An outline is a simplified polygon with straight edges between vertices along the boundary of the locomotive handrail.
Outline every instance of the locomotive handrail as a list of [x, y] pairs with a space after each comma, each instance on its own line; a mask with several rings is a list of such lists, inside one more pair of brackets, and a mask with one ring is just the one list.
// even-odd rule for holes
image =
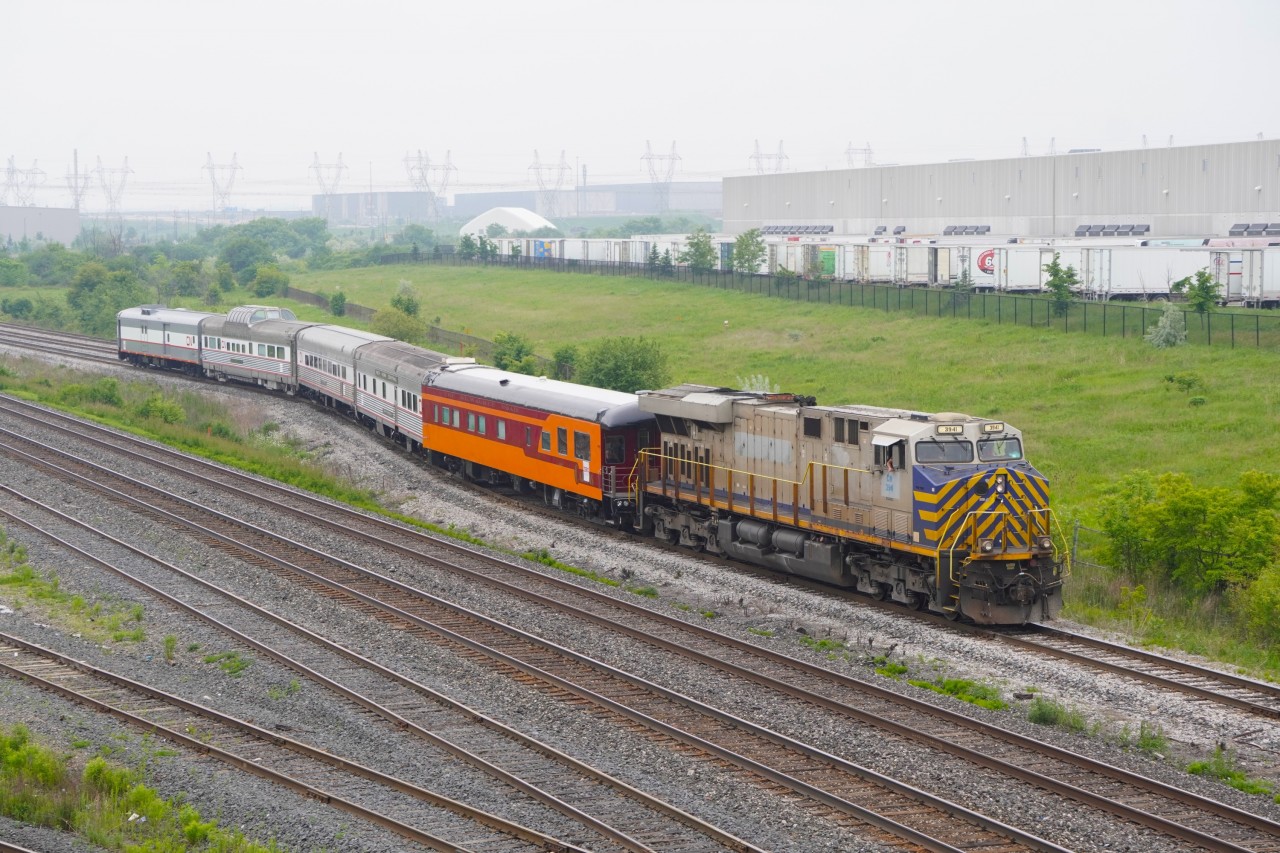
[[[1062, 527], [1051, 507], [1027, 509], [1021, 513], [1012, 513], [1005, 510], [974, 510], [967, 513], [959, 524], [955, 525], [950, 546], [946, 548], [949, 579], [954, 583], [959, 583], [955, 573], [956, 569], [955, 552], [965, 530], [971, 527], [975, 517], [994, 515], [1005, 517], [1000, 527], [1006, 527], [1008, 518], [1041, 517], [1047, 516], [1052, 527], [1057, 529], [1060, 538], [1053, 538], [1051, 529], [1047, 531], [1053, 543], [1054, 554], [1060, 567], [1060, 578], [1064, 580], [1070, 576], [1070, 554], [1064, 549], [1059, 549], [1057, 541], [1066, 541]], [[966, 565], [978, 558], [992, 555], [983, 555], [971, 544], [968, 555], [963, 561], [962, 565]], [[940, 544], [938, 550], [939, 557], [937, 575], [940, 582], [941, 566], [941, 555], [945, 545]], [[970, 530], [969, 536], [976, 536], [976, 528]], [[1002, 538], [994, 533], [990, 538]]]

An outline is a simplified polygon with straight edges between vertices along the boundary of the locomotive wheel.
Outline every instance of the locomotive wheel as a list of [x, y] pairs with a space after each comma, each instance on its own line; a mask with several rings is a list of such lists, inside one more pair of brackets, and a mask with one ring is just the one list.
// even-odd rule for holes
[[879, 601], [886, 601], [890, 597], [891, 591], [890, 585], [883, 583], [875, 583], [875, 590], [872, 594], [873, 598]]

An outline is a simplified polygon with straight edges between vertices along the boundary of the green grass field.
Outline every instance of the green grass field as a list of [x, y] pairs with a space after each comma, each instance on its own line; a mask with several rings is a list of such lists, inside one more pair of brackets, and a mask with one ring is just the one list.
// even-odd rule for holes
[[672, 384], [686, 381], [729, 386], [761, 373], [784, 390], [815, 395], [821, 404], [862, 403], [922, 411], [955, 411], [1007, 420], [1025, 431], [1028, 458], [1051, 478], [1059, 517], [1089, 521], [1100, 490], [1133, 469], [1185, 472], [1200, 484], [1231, 486], [1244, 469], [1280, 470], [1268, 447], [1280, 414], [1280, 378], [1276, 352], [1191, 345], [1159, 351], [1138, 338], [1109, 338], [959, 319], [917, 317], [869, 309], [801, 302], [645, 279], [469, 267], [388, 266], [294, 275], [293, 286], [329, 295], [340, 287], [350, 302], [384, 308], [403, 281], [421, 298], [421, 317], [447, 328], [489, 338], [503, 331], [528, 336], [538, 353], [548, 357], [560, 346], [614, 336], [643, 336], [660, 341], [669, 358]]

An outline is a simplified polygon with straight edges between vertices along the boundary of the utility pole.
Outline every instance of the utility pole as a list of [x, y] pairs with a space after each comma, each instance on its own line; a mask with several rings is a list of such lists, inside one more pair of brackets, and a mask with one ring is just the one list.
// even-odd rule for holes
[[[670, 154], [654, 154], [649, 141], [646, 139], [646, 152], [641, 158], [647, 165], [651, 182], [655, 189], [655, 200], [659, 215], [665, 214], [669, 208], [669, 200], [670, 186], [677, 162], [681, 159], [676, 150], [676, 143], [673, 139]], [[585, 166], [584, 168], [584, 184], [585, 182]]]
[[12, 191], [17, 206], [27, 206], [32, 204], [34, 200], [34, 189], [43, 183], [45, 175], [44, 171], [38, 168], [38, 161], [33, 161], [31, 169], [17, 169], [15, 165], [15, 158], [10, 156], [6, 173], [6, 196]]
[[321, 162], [317, 152], [309, 169], [313, 172], [325, 201], [325, 218], [329, 219], [332, 215], [332, 207], [333, 197], [336, 192], [341, 180], [342, 174], [347, 168], [343, 162], [341, 152], [339, 152], [336, 163], [325, 164]]
[[101, 187], [108, 204], [109, 219], [114, 220], [115, 230], [112, 236], [113, 247], [117, 252], [121, 249], [123, 229], [120, 211], [123, 196], [128, 177], [132, 172], [128, 165], [127, 155], [123, 160], [121, 167], [109, 169], [104, 167], [100, 156], [98, 156], [96, 172]]
[[777, 154], [763, 154], [760, 148], [759, 141], [756, 139], [754, 153], [748, 158], [755, 163], [757, 174], [765, 174], [767, 163], [772, 165], [766, 170], [773, 173], [781, 173], [785, 162], [788, 158], [784, 151], [782, 139], [779, 141]]
[[75, 209], [79, 213], [82, 201], [93, 175], [89, 172], [81, 173], [78, 166], [78, 150], [73, 150], [73, 169], [67, 173], [66, 178], [67, 185], [72, 195]]
[[541, 161], [539, 152], [535, 149], [533, 162], [528, 169], [535, 175], [539, 187], [540, 213], [549, 219], [557, 215], [559, 193], [567, 177], [573, 170], [566, 158], [566, 152], [562, 150], [558, 164], [545, 166]]
[[229, 207], [230, 195], [236, 179], [236, 174], [241, 168], [237, 161], [237, 156], [234, 152], [230, 164], [215, 164], [210, 151], [206, 164], [201, 168], [208, 171], [212, 186], [214, 212], [223, 211]]
[[419, 149], [415, 157], [407, 153], [404, 162], [411, 186], [421, 192], [428, 192], [432, 193], [430, 217], [432, 221], [438, 222], [441, 215], [441, 204], [447, 202], [446, 192], [452, 177], [458, 171], [451, 161], [451, 151], [447, 151], [443, 164], [433, 164], [429, 156]]
[[866, 167], [871, 167], [873, 164], [873, 154], [870, 143], [866, 142], [864, 148], [855, 148], [851, 141], [845, 151], [846, 161], [849, 168]]

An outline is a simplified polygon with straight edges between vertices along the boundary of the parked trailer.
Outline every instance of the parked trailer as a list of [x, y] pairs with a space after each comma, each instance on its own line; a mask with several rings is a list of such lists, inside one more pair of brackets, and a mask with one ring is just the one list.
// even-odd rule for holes
[[1014, 244], [994, 245], [971, 245], [949, 247], [954, 280], [967, 270], [974, 289], [1004, 292], [1038, 292], [1042, 290], [1044, 278], [1043, 266], [1052, 261], [1053, 251], [1039, 246]]
[[1084, 298], [1102, 300], [1119, 298], [1130, 299], [1151, 299], [1169, 297], [1173, 283], [1210, 266], [1210, 251], [1203, 249], [1177, 248], [1145, 248], [1131, 249], [1089, 248], [1081, 250], [1079, 271], [1081, 283], [1080, 292]]
[[1260, 247], [1233, 250], [1223, 249], [1210, 251], [1210, 270], [1216, 283], [1222, 286], [1223, 298], [1229, 302], [1239, 302], [1248, 307], [1263, 308], [1280, 308], [1280, 247]]

